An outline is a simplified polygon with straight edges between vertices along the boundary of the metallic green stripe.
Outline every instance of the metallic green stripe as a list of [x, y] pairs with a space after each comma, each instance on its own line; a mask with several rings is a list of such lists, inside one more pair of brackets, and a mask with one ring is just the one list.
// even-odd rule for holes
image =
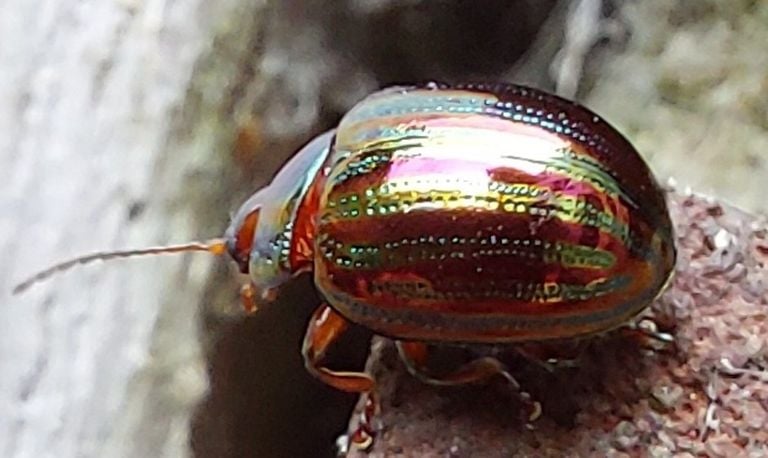
[[398, 157], [406, 157], [408, 149], [418, 148], [425, 137], [413, 136], [379, 140], [361, 147], [353, 152], [349, 151], [336, 151], [334, 155], [336, 162], [332, 165], [328, 180], [331, 186], [336, 186], [353, 178], [369, 174], [390, 163], [391, 159], [396, 153]]
[[559, 242], [553, 243], [536, 239], [513, 239], [492, 234], [488, 235], [481, 234], [476, 237], [467, 237], [423, 236], [416, 238], [405, 238], [373, 244], [357, 243], [345, 243], [329, 238], [321, 241], [319, 245], [321, 255], [339, 268], [346, 269], [385, 269], [410, 265], [416, 262], [441, 261], [452, 259], [477, 259], [497, 257], [515, 257], [528, 260], [535, 260], [548, 264], [556, 264], [564, 268], [609, 269], [616, 264], [616, 256], [609, 251], [586, 246]]

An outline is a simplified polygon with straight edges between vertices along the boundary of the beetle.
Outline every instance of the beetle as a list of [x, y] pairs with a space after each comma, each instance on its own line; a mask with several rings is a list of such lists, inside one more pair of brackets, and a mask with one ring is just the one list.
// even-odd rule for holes
[[205, 243], [102, 253], [77, 258], [44, 271], [18, 287], [17, 292], [57, 271], [96, 259], [158, 253], [198, 250], [230, 255], [250, 281], [242, 290], [243, 304], [251, 311], [271, 300], [290, 278], [309, 271], [324, 301], [311, 318], [302, 349], [308, 371], [326, 384], [345, 391], [368, 395], [362, 421], [352, 440], [363, 448], [373, 440], [372, 417], [377, 408], [374, 379], [364, 372], [338, 372], [323, 366], [325, 352], [355, 323], [394, 340], [408, 370], [429, 382], [447, 384], [477, 382], [499, 374], [515, 382], [500, 360], [486, 356], [469, 362], [447, 375], [435, 376], [425, 367], [431, 344], [523, 344], [584, 337], [606, 332], [630, 322], [658, 296], [670, 278], [676, 255], [670, 218], [663, 191], [636, 150], [619, 132], [586, 107], [538, 90], [508, 83], [452, 84], [432, 83], [387, 88], [365, 98], [344, 115], [337, 127], [308, 142], [276, 175], [270, 184], [252, 195], [238, 210], [223, 238]]

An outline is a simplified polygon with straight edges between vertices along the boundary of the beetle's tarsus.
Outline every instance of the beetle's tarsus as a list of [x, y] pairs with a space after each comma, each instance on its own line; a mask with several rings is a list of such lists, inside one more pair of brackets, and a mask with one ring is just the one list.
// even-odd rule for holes
[[660, 331], [656, 322], [649, 318], [645, 318], [637, 322], [630, 323], [620, 329], [625, 336], [638, 341], [640, 345], [654, 351], [662, 350], [669, 347], [675, 343], [674, 335], [668, 332]]
[[376, 396], [373, 392], [369, 392], [366, 396], [363, 408], [357, 428], [351, 437], [351, 442], [358, 450], [367, 451], [372, 447], [376, 433], [374, 426], [374, 419], [378, 409], [378, 402]]
[[535, 364], [550, 373], [554, 373], [556, 370], [561, 369], [578, 367], [580, 359], [585, 348], [584, 342], [575, 342], [567, 345], [560, 343], [555, 347], [548, 345], [543, 345], [536, 343], [521, 344], [514, 347], [514, 351], [523, 358], [528, 361]]
[[256, 301], [256, 293], [255, 288], [252, 283], [249, 282], [241, 286], [240, 291], [240, 297], [242, 306], [246, 313], [250, 314], [255, 313], [258, 309], [258, 305]]
[[528, 417], [528, 423], [534, 422], [540, 418], [542, 414], [543, 410], [540, 402], [530, 400], [532, 409]]
[[362, 451], [367, 451], [371, 449], [374, 441], [374, 436], [363, 428], [360, 425], [357, 430], [353, 434], [350, 441], [355, 448]]
[[645, 335], [660, 342], [667, 343], [674, 343], [674, 337], [671, 333], [660, 331], [658, 325], [655, 321], [646, 318], [638, 322], [636, 328]]
[[378, 398], [375, 392], [375, 381], [370, 375], [364, 372], [357, 372], [335, 371], [323, 366], [323, 360], [327, 350], [349, 329], [349, 322], [328, 305], [321, 305], [315, 312], [312, 317], [303, 343], [302, 352], [307, 370], [314, 376], [328, 385], [343, 391], [365, 395], [365, 400], [357, 429], [350, 437], [350, 441], [356, 448], [365, 450], [371, 447], [375, 436], [374, 419], [379, 410]]

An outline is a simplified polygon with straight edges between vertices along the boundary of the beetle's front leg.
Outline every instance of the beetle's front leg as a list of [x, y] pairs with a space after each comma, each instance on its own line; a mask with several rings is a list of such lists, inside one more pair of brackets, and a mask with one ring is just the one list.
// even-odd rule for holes
[[476, 358], [462, 365], [456, 369], [444, 375], [436, 375], [429, 369], [428, 362], [430, 349], [428, 345], [421, 342], [397, 341], [396, 345], [401, 358], [412, 375], [429, 384], [445, 386], [485, 382], [491, 378], [499, 375], [505, 378], [517, 393], [520, 399], [528, 409], [527, 422], [535, 421], [541, 415], [541, 408], [540, 403], [532, 399], [531, 395], [522, 389], [519, 383], [511, 374], [503, 363], [496, 358], [488, 356]]
[[240, 297], [241, 303], [243, 310], [247, 313], [255, 313], [258, 309], [258, 305], [256, 301], [256, 292], [255, 288], [251, 282], [242, 285], [240, 289]]
[[543, 342], [532, 342], [519, 344], [514, 346], [514, 352], [522, 357], [526, 360], [535, 364], [551, 373], [559, 369], [578, 367], [579, 361], [589, 342], [585, 340], [574, 340], [572, 341], [559, 341], [555, 343]]
[[366, 449], [372, 444], [375, 433], [372, 423], [373, 418], [378, 408], [378, 402], [375, 391], [375, 382], [371, 376], [363, 372], [334, 371], [322, 365], [327, 349], [337, 341], [349, 328], [349, 322], [329, 306], [324, 304], [314, 312], [304, 339], [302, 352], [307, 370], [313, 375], [324, 383], [342, 391], [366, 395], [364, 407], [359, 425], [357, 429], [351, 438], [352, 443], [359, 448]]
[[240, 289], [240, 296], [241, 304], [245, 312], [251, 314], [258, 311], [260, 303], [266, 303], [274, 301], [277, 296], [277, 289], [270, 289], [258, 290], [252, 282], [247, 283], [242, 285]]

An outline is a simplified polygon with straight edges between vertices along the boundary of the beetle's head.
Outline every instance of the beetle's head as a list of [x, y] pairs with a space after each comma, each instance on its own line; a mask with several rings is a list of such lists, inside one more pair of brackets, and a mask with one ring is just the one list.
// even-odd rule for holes
[[335, 132], [330, 131], [317, 137], [298, 152], [281, 169], [269, 185], [255, 193], [237, 211], [225, 233], [227, 250], [242, 272], [250, 276], [252, 286], [262, 299], [273, 297], [277, 289], [296, 274], [300, 268], [291, 264], [291, 254], [296, 242], [296, 219], [305, 197], [327, 155]]
[[241, 272], [245, 274], [249, 273], [249, 266], [255, 233], [259, 222], [259, 217], [262, 205], [261, 202], [254, 201], [255, 194], [251, 199], [244, 203], [233, 217], [231, 222], [225, 233], [224, 238], [226, 242], [227, 251], [238, 266]]
[[256, 193], [244, 203], [236, 213], [225, 233], [224, 238], [228, 252], [242, 273], [249, 275], [253, 287], [263, 300], [273, 296], [274, 291], [293, 275], [289, 260], [293, 221], [295, 214], [292, 210], [291, 200], [275, 194], [275, 188], [269, 186]]

